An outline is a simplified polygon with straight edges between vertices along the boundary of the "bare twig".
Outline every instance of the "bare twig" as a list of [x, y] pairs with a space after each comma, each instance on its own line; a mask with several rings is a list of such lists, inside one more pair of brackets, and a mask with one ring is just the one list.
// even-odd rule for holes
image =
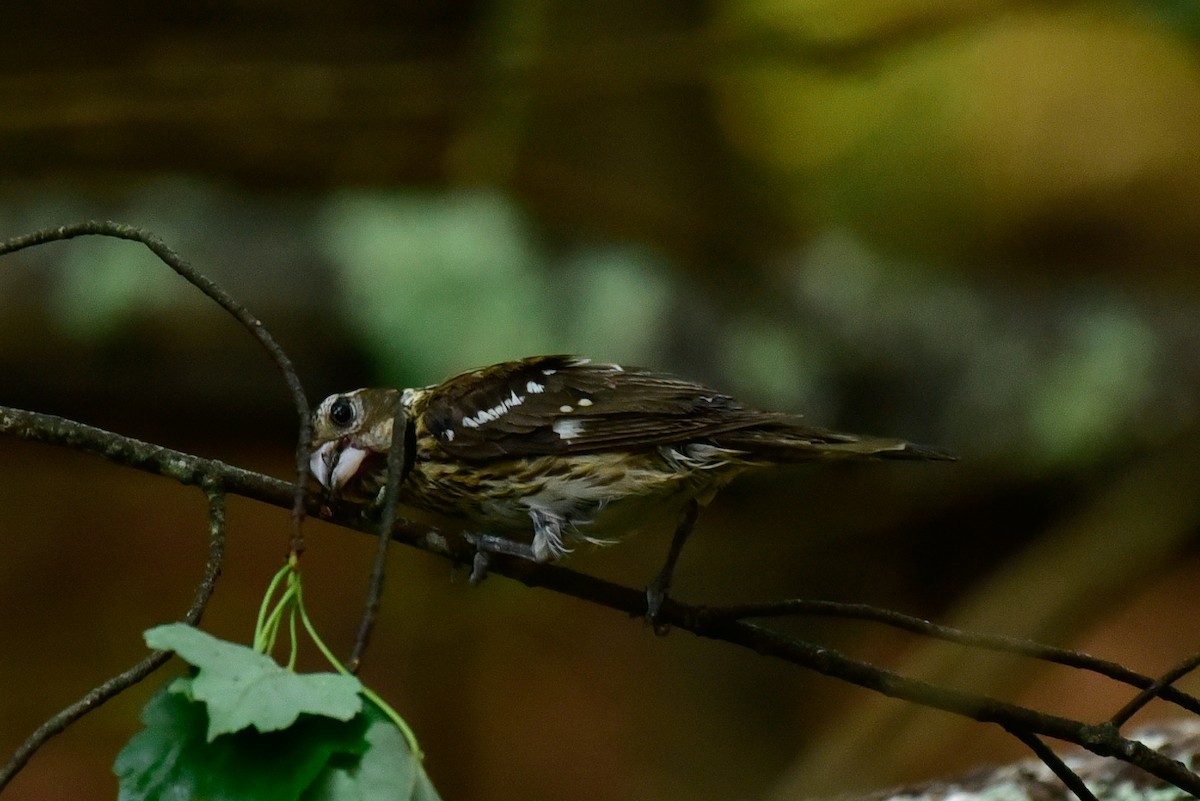
[[378, 530], [379, 536], [377, 551], [372, 570], [367, 600], [348, 664], [350, 671], [357, 673], [373, 627], [381, 600], [386, 569], [386, 560], [392, 532], [396, 523], [396, 511], [400, 488], [414, 464], [416, 452], [416, 435], [413, 422], [406, 415], [403, 404], [398, 403], [393, 420], [392, 437], [387, 458], [388, 476], [386, 484], [381, 518]]
[[1008, 729], [1009, 733], [1028, 746], [1035, 754], [1064, 784], [1073, 793], [1082, 801], [1097, 801], [1096, 797], [1086, 785], [1078, 774], [1074, 771], [1037, 736], [1018, 729]]
[[[717, 615], [708, 617], [711, 624], [689, 629], [697, 635], [739, 644], [763, 654], [775, 656], [835, 678], [896, 698], [949, 712], [984, 723], [995, 723], [1010, 731], [1017, 730], [1077, 744], [1098, 755], [1113, 757], [1134, 765], [1170, 784], [1200, 797], [1200, 777], [1181, 763], [1165, 756], [1137, 741], [1122, 737], [1116, 727], [1108, 723], [1093, 725], [1015, 705], [985, 696], [930, 684], [845, 656], [834, 650], [790, 638], [752, 624], [726, 620]], [[668, 600], [664, 612], [674, 625], [678, 612], [675, 602]]]
[[187, 262], [157, 236], [135, 227], [109, 221], [88, 221], [39, 231], [0, 242], [0, 256], [43, 244], [86, 236], [101, 236], [139, 242], [145, 246], [165, 264], [228, 312], [262, 344], [284, 378], [299, 419], [297, 448], [295, 457], [297, 478], [293, 498], [293, 529], [291, 549], [299, 554], [303, 549], [302, 522], [305, 511], [304, 496], [309, 474], [308, 462], [311, 436], [310, 407], [297, 373], [285, 352], [266, 329], [261, 321], [222, 288]]
[[[1089, 671], [1144, 690], [1138, 697], [1151, 692], [1150, 698], [1157, 696], [1193, 713], [1200, 714], [1200, 699], [1169, 685], [1180, 677], [1168, 675], [1158, 679], [1141, 674], [1115, 662], [1098, 658], [1082, 652], [1050, 646], [1018, 638], [967, 631], [946, 626], [897, 612], [868, 605], [821, 600], [792, 599], [778, 602], [721, 607], [718, 613], [739, 619], [803, 615], [812, 615], [873, 622], [916, 634], [977, 649], [1017, 655]], [[1114, 717], [1111, 721], [1120, 726], [1133, 712], [1123, 718]]]
[[36, 751], [49, 740], [63, 731], [76, 720], [147, 677], [170, 659], [171, 652], [154, 651], [135, 665], [93, 689], [84, 696], [43, 723], [20, 745], [0, 771], [0, 791], [4, 788], [26, 764]]
[[[18, 748], [0, 770], [0, 791], [4, 788], [40, 747], [75, 721], [148, 676], [170, 659], [172, 651], [154, 651], [134, 666], [98, 686], [39, 726]], [[192, 603], [184, 616], [184, 621], [193, 626], [198, 624], [215, 587], [216, 580], [220, 573], [224, 554], [225, 530], [224, 491], [211, 482], [206, 488], [209, 501], [210, 546], [204, 573]]]
[[[1098, 755], [1116, 757], [1194, 795], [1200, 796], [1200, 778], [1182, 764], [1122, 735], [1111, 723], [1092, 725], [1044, 713], [982, 695], [941, 687], [897, 674], [816, 644], [803, 642], [739, 619], [750, 607], [732, 607], [733, 616], [723, 610], [692, 606], [667, 598], [660, 613], [660, 621], [703, 637], [729, 642], [895, 698], [1001, 726], [1008, 730], [1075, 743]], [[0, 407], [0, 433], [58, 444], [99, 454], [113, 462], [167, 476], [183, 483], [198, 484], [213, 480], [226, 491], [287, 508], [293, 487], [289, 483], [213, 461], [134, 440], [54, 416]], [[508, 576], [533, 587], [542, 587], [640, 617], [646, 613], [646, 593], [552, 564], [540, 564], [496, 553], [488, 572]], [[393, 531], [393, 537], [468, 566], [476, 553], [472, 544], [458, 537], [447, 537], [430, 528], [400, 521]], [[376, 525], [357, 514], [334, 514], [322, 509], [317, 497], [309, 498], [308, 512], [347, 527], [376, 534]]]
[[[297, 478], [292, 495], [293, 525], [291, 549], [297, 553], [303, 548], [302, 527], [308, 469], [309, 428], [308, 403], [295, 370], [283, 350], [256, 317], [220, 287], [185, 261], [159, 238], [137, 228], [112, 222], [91, 221], [37, 232], [0, 243], [0, 256], [45, 243], [95, 235], [140, 242], [164, 263], [234, 317], [262, 344], [284, 377], [297, 410], [300, 425], [296, 454]], [[144, 678], [168, 660], [171, 653], [156, 651], [128, 670], [105, 682], [43, 724], [23, 743], [0, 771], [0, 788], [4, 787], [42, 745], [80, 717]], [[192, 479], [184, 482], [202, 484], [209, 499], [210, 545], [206, 568], [185, 619], [191, 626], [198, 623], [213, 592], [223, 559], [225, 535], [225, 493], [210, 467], [193, 465]], [[48, 418], [39, 422], [52, 437], [56, 431], [66, 445], [74, 435], [66, 421]], [[153, 445], [130, 442], [134, 457], [153, 462]], [[162, 473], [177, 472], [184, 466], [177, 462], [159, 464]]]
[[210, 545], [204, 574], [196, 590], [193, 602], [183, 620], [194, 627], [200, 623], [204, 611], [215, 589], [215, 583], [222, 570], [226, 537], [225, 530], [225, 492], [216, 481], [205, 482], [205, 489], [209, 503]]
[[1185, 659], [1154, 681], [1110, 718], [1110, 722], [1117, 727], [1124, 725], [1135, 714], [1156, 697], [1173, 700], [1178, 691], [1171, 685], [1200, 666], [1200, 652]]

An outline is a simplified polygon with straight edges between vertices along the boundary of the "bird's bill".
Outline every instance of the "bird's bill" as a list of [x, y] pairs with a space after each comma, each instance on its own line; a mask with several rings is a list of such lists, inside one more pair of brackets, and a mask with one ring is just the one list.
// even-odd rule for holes
[[335, 440], [324, 443], [313, 452], [310, 458], [310, 469], [317, 481], [328, 490], [335, 492], [339, 490], [353, 477], [357, 474], [370, 451], [352, 446], [343, 440]]

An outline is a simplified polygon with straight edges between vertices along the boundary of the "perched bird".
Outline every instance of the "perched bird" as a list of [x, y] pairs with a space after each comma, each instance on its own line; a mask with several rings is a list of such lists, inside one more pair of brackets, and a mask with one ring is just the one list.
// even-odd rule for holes
[[556, 354], [511, 361], [459, 374], [438, 385], [404, 390], [368, 387], [327, 397], [314, 412], [312, 472], [331, 496], [363, 501], [379, 500], [386, 478], [386, 457], [399, 404], [410, 436], [411, 462], [398, 502], [457, 520], [487, 536], [477, 540], [484, 550], [508, 552], [541, 562], [559, 559], [578, 542], [608, 543], [664, 513], [683, 515], [671, 556], [658, 581], [664, 594], [671, 567], [700, 506], [742, 471], [768, 465], [829, 459], [953, 459], [947, 453], [903, 441], [831, 432], [807, 425], [798, 415], [759, 411], [706, 386], [664, 374]]

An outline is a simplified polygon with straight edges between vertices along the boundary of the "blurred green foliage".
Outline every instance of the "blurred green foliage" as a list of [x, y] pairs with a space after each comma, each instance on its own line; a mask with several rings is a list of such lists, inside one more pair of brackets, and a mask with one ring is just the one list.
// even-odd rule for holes
[[[1200, 72], [1192, 41], [1178, 35], [1196, 14], [1175, 3], [802, 3], [740, 2], [724, 6], [721, 35], [738, 43], [715, 76], [721, 123], [738, 149], [771, 173], [793, 213], [821, 226], [846, 225], [885, 249], [945, 260], [970, 270], [973, 259], [1008, 258], [1013, 269], [1059, 268], [1054, 262], [1111, 261], [1133, 248], [1154, 252], [1195, 241], [1195, 187], [1200, 176]], [[1167, 17], [1183, 27], [1161, 25]]]
[[405, 384], [432, 383], [461, 370], [527, 354], [555, 352], [598, 353], [606, 358], [645, 361], [666, 307], [668, 289], [663, 271], [643, 252], [630, 247], [584, 246], [556, 260], [539, 242], [531, 224], [512, 200], [498, 192], [479, 192], [343, 195], [329, 202], [324, 218], [328, 254], [344, 282], [345, 306], [340, 312], [364, 348], [374, 357], [379, 379]]
[[88, 341], [103, 341], [125, 331], [133, 320], [166, 313], [179, 303], [186, 291], [177, 278], [167, 270], [151, 268], [140, 259], [131, 259], [129, 247], [122, 242], [98, 242], [88, 249], [74, 249], [65, 255], [55, 283], [55, 291], [51, 298], [51, 310], [64, 332], [74, 339]]

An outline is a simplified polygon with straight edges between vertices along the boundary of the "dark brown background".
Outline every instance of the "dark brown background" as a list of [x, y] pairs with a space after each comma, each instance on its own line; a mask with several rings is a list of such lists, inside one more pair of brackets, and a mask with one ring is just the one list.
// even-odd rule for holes
[[[618, 3], [206, 3], [6, 5], [0, 30], [0, 236], [103, 216], [152, 229], [259, 313], [296, 360], [312, 398], [371, 382], [428, 383], [480, 363], [542, 351], [583, 351], [699, 377], [762, 404], [806, 411], [818, 423], [911, 438], [956, 450], [961, 464], [789, 470], [739, 481], [704, 516], [679, 572], [678, 595], [704, 604], [800, 596], [869, 602], [972, 627], [1083, 648], [1152, 673], [1196, 649], [1197, 404], [1195, 267], [1200, 206], [1200, 19], [1188, 2], [842, 2]], [[641, 623], [496, 578], [475, 590], [440, 560], [398, 547], [365, 677], [406, 716], [421, 737], [430, 773], [445, 798], [795, 798], [884, 785], [1024, 755], [1002, 732], [928, 713], [682, 633], [656, 639]], [[253, 342], [133, 245], [89, 240], [27, 252], [0, 261], [0, 403], [41, 409], [286, 477], [295, 424], [281, 383]], [[200, 493], [50, 447], [1, 441], [0, 458], [0, 749], [10, 751], [43, 719], [143, 654], [139, 631], [182, 614], [203, 565], [205, 524]], [[1103, 717], [1126, 696], [1089, 677], [935, 647], [861, 624], [798, 620], [794, 631], [905, 671], [1082, 717]], [[150, 686], [128, 693], [49, 744], [7, 791], [15, 799], [112, 797], [111, 758], [133, 731]], [[258, 599], [287, 545], [286, 513], [232, 500], [229, 561], [205, 627], [234, 640], [249, 638]], [[353, 636], [374, 542], [313, 523], [305, 563], [308, 599], [325, 637], [345, 654]], [[666, 534], [645, 533], [618, 550], [580, 553], [571, 564], [635, 585], [654, 574]]]

